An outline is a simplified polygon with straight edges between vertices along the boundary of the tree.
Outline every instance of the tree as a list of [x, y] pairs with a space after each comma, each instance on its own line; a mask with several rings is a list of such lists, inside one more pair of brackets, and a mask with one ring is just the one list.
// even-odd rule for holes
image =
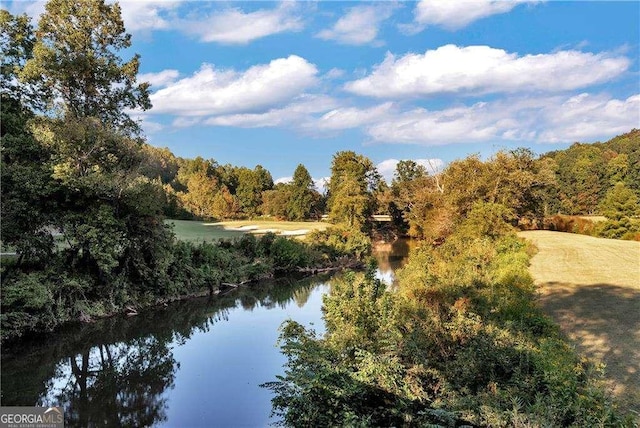
[[43, 106], [44, 99], [46, 99], [46, 89], [39, 81], [33, 82], [29, 85], [22, 84], [18, 79], [27, 61], [32, 58], [34, 45], [36, 41], [30, 19], [26, 14], [14, 16], [4, 9], [0, 9], [0, 25], [2, 30], [0, 36], [0, 50], [2, 54], [0, 61], [0, 85], [3, 102], [14, 100], [26, 109], [32, 111]]
[[413, 181], [419, 178], [424, 177], [428, 175], [425, 167], [416, 163], [415, 161], [411, 160], [400, 160], [396, 166], [396, 169], [392, 183], [392, 185], [396, 183], [403, 183]]
[[33, 262], [37, 260], [46, 261], [53, 251], [53, 237], [46, 227], [50, 221], [50, 196], [55, 191], [48, 162], [51, 152], [35, 140], [27, 125], [34, 117], [33, 109], [41, 107], [43, 98], [40, 94], [43, 89], [37, 85], [24, 85], [19, 82], [18, 77], [24, 65], [32, 56], [32, 51], [35, 40], [29, 19], [26, 15], [13, 16], [5, 10], [0, 10], [0, 24], [1, 28], [0, 45], [2, 53], [1, 67], [0, 138], [2, 198], [0, 227], [3, 244], [13, 247], [19, 254], [19, 262], [26, 260]]
[[138, 55], [123, 63], [117, 52], [130, 47], [130, 35], [126, 35], [118, 4], [107, 4], [102, 0], [51, 0], [40, 20], [33, 49], [33, 57], [27, 60], [20, 74], [22, 84], [41, 81], [48, 94], [45, 115], [32, 118], [29, 126], [38, 142], [51, 152], [50, 170], [58, 188], [51, 214], [51, 224], [60, 230], [69, 246], [64, 250], [68, 269], [86, 272], [105, 286], [91, 291], [115, 299], [114, 278], [120, 274], [139, 287], [153, 287], [161, 272], [171, 236], [161, 222], [163, 191], [161, 185], [141, 176], [138, 170], [143, 157], [138, 136], [141, 128], [126, 112], [135, 109], [149, 109], [148, 83], [136, 84], [139, 62]]
[[236, 196], [237, 196], [244, 214], [251, 217], [260, 214], [259, 209], [262, 202], [262, 191], [273, 189], [273, 180], [270, 173], [259, 164], [253, 170], [243, 167], [237, 169], [238, 184], [236, 190]]
[[302, 220], [310, 218], [315, 206], [319, 199], [319, 195], [314, 189], [314, 184], [311, 176], [306, 168], [300, 163], [294, 172], [293, 179], [291, 185], [291, 198], [288, 204], [287, 211], [287, 216], [289, 220]]
[[618, 182], [606, 195], [600, 205], [600, 211], [608, 218], [614, 220], [619, 220], [625, 217], [631, 218], [640, 214], [640, 207], [638, 204], [638, 198], [634, 192], [631, 189], [627, 188], [623, 182]]
[[112, 129], [122, 131], [139, 132], [139, 126], [127, 115], [127, 110], [139, 108], [145, 110], [151, 107], [148, 90], [149, 83], [136, 84], [139, 62], [138, 54], [124, 64], [116, 52], [131, 47], [130, 35], [126, 33], [118, 4], [106, 4], [104, 0], [51, 0], [46, 5], [46, 12], [42, 15], [37, 32], [37, 39], [33, 51], [33, 58], [27, 62], [23, 71], [23, 77], [28, 81], [41, 81], [51, 93], [50, 103], [61, 104], [65, 117], [76, 119], [93, 118]]
[[368, 218], [375, 210], [375, 200], [372, 193], [378, 186], [381, 178], [370, 159], [351, 151], [343, 151], [334, 155], [331, 170], [331, 176], [328, 188], [329, 192], [328, 205], [330, 220], [337, 224], [341, 223], [351, 227], [362, 229], [367, 225]]
[[292, 187], [290, 184], [282, 183], [277, 183], [272, 190], [267, 190], [262, 193], [262, 204], [261, 209], [264, 214], [269, 215], [282, 220], [288, 220], [289, 213], [288, 212], [290, 202], [292, 198]]

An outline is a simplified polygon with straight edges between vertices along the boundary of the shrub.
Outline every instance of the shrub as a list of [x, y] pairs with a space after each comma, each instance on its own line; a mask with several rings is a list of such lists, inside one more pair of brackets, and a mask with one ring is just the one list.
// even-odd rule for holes
[[322, 252], [331, 253], [334, 257], [341, 256], [352, 256], [358, 259], [370, 254], [372, 246], [370, 239], [366, 234], [356, 229], [342, 226], [333, 226], [323, 231], [317, 230], [309, 234], [308, 241]]

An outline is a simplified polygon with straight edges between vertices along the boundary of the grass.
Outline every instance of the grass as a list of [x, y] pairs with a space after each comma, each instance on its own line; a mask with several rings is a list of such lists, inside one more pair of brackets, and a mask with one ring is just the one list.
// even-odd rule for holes
[[166, 224], [172, 224], [177, 238], [181, 240], [196, 242], [209, 241], [239, 237], [246, 233], [261, 234], [272, 232], [278, 234], [297, 236], [303, 236], [310, 231], [315, 230], [322, 230], [327, 228], [330, 224], [319, 222], [298, 222], [276, 221], [253, 220], [231, 221], [213, 223], [209, 222], [182, 220], [166, 220]]
[[640, 415], [640, 242], [605, 239], [582, 235], [547, 231], [526, 231], [519, 235], [530, 240], [538, 247], [538, 252], [531, 260], [530, 270], [539, 288], [541, 306], [557, 323], [582, 354], [606, 364], [605, 375], [612, 392], [618, 399], [624, 409]]

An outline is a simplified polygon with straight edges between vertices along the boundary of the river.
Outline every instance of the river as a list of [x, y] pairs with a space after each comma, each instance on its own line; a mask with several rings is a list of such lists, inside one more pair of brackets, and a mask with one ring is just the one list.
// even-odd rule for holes
[[[195, 427], [264, 427], [276, 421], [271, 416], [271, 392], [259, 386], [282, 373], [285, 359], [276, 344], [281, 323], [289, 318], [312, 327], [321, 335], [324, 330], [321, 308], [323, 294], [330, 292], [330, 278], [326, 276], [301, 279], [284, 278], [237, 289], [216, 297], [191, 299], [144, 311], [133, 317], [118, 316], [88, 324], [69, 325], [49, 335], [35, 337], [2, 348], [1, 385], [1, 405], [6, 406], [63, 406], [66, 426], [138, 426]], [[393, 283], [393, 271], [401, 265], [408, 247], [402, 241], [374, 252], [379, 264], [379, 276], [389, 283]]]

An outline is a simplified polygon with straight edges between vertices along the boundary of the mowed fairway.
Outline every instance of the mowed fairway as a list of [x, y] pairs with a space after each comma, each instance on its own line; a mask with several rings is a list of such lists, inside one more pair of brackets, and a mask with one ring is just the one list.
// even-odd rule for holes
[[303, 236], [314, 230], [325, 230], [330, 224], [319, 222], [298, 222], [276, 221], [250, 220], [219, 222], [215, 223], [198, 221], [182, 220], [166, 220], [165, 222], [172, 225], [177, 238], [181, 240], [194, 242], [213, 241], [223, 239], [237, 238], [247, 233], [258, 234], [264, 234], [270, 232], [282, 235], [295, 236]]
[[640, 242], [603, 239], [583, 235], [546, 231], [527, 231], [518, 234], [531, 241], [538, 247], [538, 252], [531, 260], [530, 271], [539, 287], [541, 305], [544, 311], [554, 318], [564, 332], [576, 345], [579, 351], [588, 357], [596, 359], [606, 364], [605, 374], [613, 392], [618, 398], [623, 407], [640, 416]]

